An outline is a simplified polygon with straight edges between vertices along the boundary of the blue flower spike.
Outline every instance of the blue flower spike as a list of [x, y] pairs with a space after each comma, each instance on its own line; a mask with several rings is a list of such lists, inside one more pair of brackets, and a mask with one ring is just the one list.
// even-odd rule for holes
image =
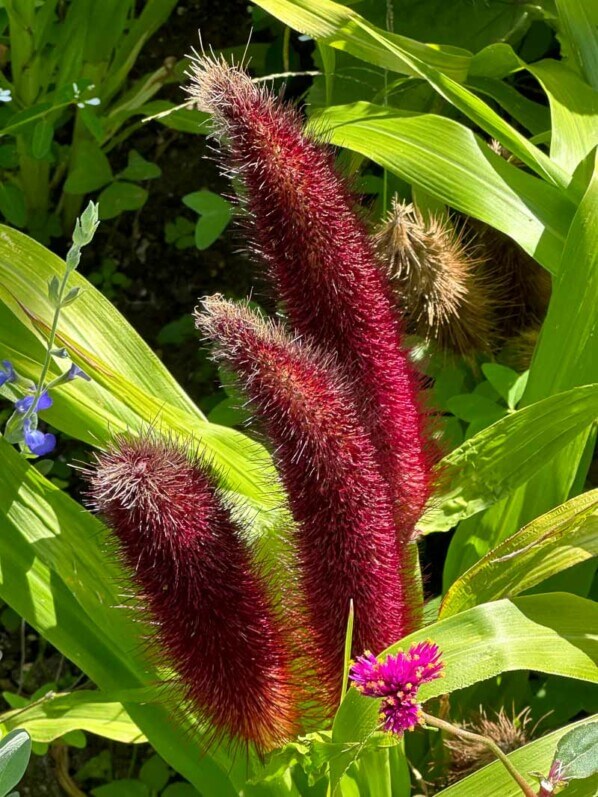
[[17, 375], [11, 362], [7, 360], [3, 360], [0, 369], [0, 388], [3, 384], [15, 382], [17, 379]]
[[39, 430], [31, 428], [31, 422], [28, 418], [24, 424], [24, 439], [27, 446], [34, 455], [41, 456], [49, 453], [56, 447], [56, 437], [51, 433], [44, 433]]
[[[50, 408], [54, 402], [46, 390], [44, 390], [41, 394], [33, 410], [33, 412], [41, 411]], [[28, 395], [15, 402], [15, 408], [19, 413], [24, 414], [32, 407], [34, 400], [34, 395]]]

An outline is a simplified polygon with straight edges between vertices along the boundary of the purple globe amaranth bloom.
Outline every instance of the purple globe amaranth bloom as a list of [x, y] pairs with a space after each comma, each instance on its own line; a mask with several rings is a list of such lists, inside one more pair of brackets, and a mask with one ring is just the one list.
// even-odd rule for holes
[[15, 382], [17, 378], [17, 376], [13, 366], [11, 362], [7, 360], [2, 360], [2, 367], [0, 367], [0, 387], [5, 384]]
[[[32, 411], [36, 412], [48, 409], [52, 406], [53, 400], [45, 389], [41, 394]], [[34, 395], [29, 395], [20, 399], [15, 402], [15, 409], [22, 414], [26, 413], [32, 406], [34, 402]]]
[[380, 710], [380, 716], [385, 730], [400, 735], [406, 731], [412, 729], [421, 722], [421, 706], [417, 699], [417, 693], [421, 685], [444, 676], [439, 647], [428, 640], [411, 646], [407, 653], [400, 651], [381, 660], [368, 651], [352, 665], [349, 676], [355, 687], [366, 696], [382, 699]]
[[54, 434], [50, 433], [44, 433], [39, 430], [31, 428], [31, 422], [28, 418], [24, 424], [23, 430], [24, 432], [24, 439], [26, 444], [32, 453], [38, 456], [42, 456], [50, 452], [55, 448], [56, 442], [56, 438]]
[[199, 57], [192, 63], [190, 93], [201, 108], [213, 114], [215, 135], [223, 145], [225, 171], [237, 177], [243, 187], [242, 200], [247, 209], [246, 226], [254, 247], [266, 265], [266, 274], [282, 303], [292, 331], [337, 357], [338, 364], [345, 372], [359, 410], [360, 418], [373, 441], [379, 466], [392, 491], [399, 540], [409, 542], [430, 493], [433, 452], [426, 439], [424, 417], [418, 395], [418, 380], [404, 346], [401, 320], [396, 313], [390, 282], [380, 266], [367, 230], [354, 209], [355, 202], [346, 180], [335, 169], [333, 151], [304, 133], [302, 118], [296, 109], [279, 101], [271, 91], [257, 85], [240, 69], [213, 58]]

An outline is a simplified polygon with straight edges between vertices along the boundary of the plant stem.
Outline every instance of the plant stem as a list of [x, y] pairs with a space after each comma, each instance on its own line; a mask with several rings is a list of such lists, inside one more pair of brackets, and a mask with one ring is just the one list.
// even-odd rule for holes
[[37, 405], [45, 386], [45, 382], [52, 358], [51, 352], [54, 346], [58, 323], [62, 306], [62, 302], [67, 282], [71, 272], [68, 268], [65, 268], [57, 294], [57, 300], [53, 318], [52, 326], [48, 337], [46, 352], [39, 379], [35, 390], [32, 404], [24, 414], [23, 423], [36, 411]]
[[437, 728], [448, 733], [472, 742], [481, 743], [485, 745], [501, 762], [506, 768], [511, 776], [517, 783], [523, 793], [527, 797], [536, 797], [536, 793], [513, 765], [507, 756], [493, 740], [482, 735], [468, 731], [438, 718], [422, 712], [422, 716], [426, 725]]

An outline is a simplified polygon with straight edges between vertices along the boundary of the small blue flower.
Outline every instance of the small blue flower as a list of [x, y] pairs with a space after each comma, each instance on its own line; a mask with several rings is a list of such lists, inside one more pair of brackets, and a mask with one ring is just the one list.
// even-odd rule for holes
[[50, 433], [44, 433], [39, 430], [32, 430], [29, 419], [24, 423], [24, 436], [25, 442], [32, 453], [38, 456], [42, 456], [49, 453], [55, 448], [56, 442], [56, 436]]
[[12, 99], [11, 90], [9, 89], [0, 89], [0, 102], [4, 102], [6, 103], [11, 101]]
[[14, 369], [10, 361], [6, 360], [2, 360], [2, 367], [0, 367], [0, 387], [6, 383], [15, 382], [17, 377]]
[[85, 379], [87, 381], [91, 381], [91, 377], [84, 372], [80, 367], [73, 363], [70, 367], [68, 373], [67, 380], [70, 381], [78, 377]]
[[[37, 403], [34, 409], [35, 412], [44, 410], [50, 408], [54, 402], [45, 389], [41, 394]], [[34, 395], [29, 395], [15, 402], [15, 408], [18, 412], [23, 414], [28, 411], [33, 404], [34, 399]]]

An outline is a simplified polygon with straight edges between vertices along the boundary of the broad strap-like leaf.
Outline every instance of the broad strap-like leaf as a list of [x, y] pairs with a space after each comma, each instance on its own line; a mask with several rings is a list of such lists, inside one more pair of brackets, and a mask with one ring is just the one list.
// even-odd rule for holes
[[591, 0], [556, 0], [556, 5], [563, 34], [567, 40], [573, 58], [590, 85], [598, 91], [598, 5]]
[[[508, 671], [524, 669], [598, 682], [598, 638], [592, 630], [598, 628], [598, 607], [593, 602], [563, 593], [552, 593], [484, 604], [435, 623], [405, 638], [385, 651], [382, 655], [406, 649], [412, 644], [429, 639], [439, 645], [445, 665], [445, 677], [421, 686], [421, 700], [458, 690]], [[363, 696], [354, 688], [350, 688], [337, 713], [333, 727], [333, 742], [343, 745], [347, 753], [331, 760], [331, 784], [333, 789], [352, 761], [378, 728], [378, 700]]]
[[536, 474], [565, 447], [591, 426], [598, 415], [598, 384], [584, 386], [560, 393], [509, 414], [466, 441], [442, 460], [438, 466], [440, 484], [418, 526], [421, 533], [449, 530], [459, 522], [492, 505], [510, 494]]
[[558, 270], [561, 252], [575, 208], [562, 192], [505, 161], [468, 128], [450, 119], [430, 114], [417, 114], [364, 102], [315, 110], [311, 118], [311, 131], [322, 134], [326, 140], [364, 156], [413, 185], [422, 188], [447, 205], [490, 225], [510, 236], [549, 270], [554, 272]]
[[[394, 71], [412, 74], [424, 79], [444, 98], [502, 144], [524, 163], [554, 186], [566, 187], [568, 180], [564, 171], [485, 103], [462, 84], [462, 76], [449, 74], [447, 66], [449, 48], [422, 44], [383, 30], [370, 23], [353, 10], [330, 0], [320, 0], [316, 6], [309, 0], [253, 0], [261, 7], [292, 27], [333, 47], [347, 51], [367, 61]], [[469, 69], [472, 59], [464, 56], [464, 65]], [[513, 69], [519, 64], [517, 56], [513, 54]]]
[[[147, 345], [103, 295], [76, 271], [71, 278], [73, 286], [83, 289], [79, 298], [62, 312], [57, 334], [57, 343], [66, 348], [77, 363], [92, 378], [92, 382], [77, 380], [53, 392], [54, 406], [44, 417], [58, 428], [77, 438], [102, 447], [117, 433], [126, 430], [139, 433], [151, 426], [166, 434], [173, 434], [202, 448], [219, 470], [224, 486], [269, 524], [283, 500], [271, 459], [265, 448], [238, 431], [209, 423]], [[0, 226], [0, 359], [10, 360], [19, 373], [33, 380], [37, 380], [45, 352], [42, 338], [50, 328], [53, 310], [47, 297], [47, 283], [54, 276], [60, 277], [64, 271], [64, 262], [36, 242], [16, 230]], [[61, 371], [54, 363], [50, 372], [54, 377]]]
[[[499, 797], [520, 797], [521, 791], [501, 762], [496, 761], [464, 779], [437, 793], [437, 797]], [[540, 738], [509, 754], [509, 758], [520, 773], [527, 775], [531, 772], [537, 772], [547, 775], [557, 746], [560, 740], [573, 729], [580, 729], [597, 720], [596, 716], [581, 720], [572, 725], [560, 729]], [[595, 797], [598, 778], [569, 785], [566, 790], [568, 797]], [[535, 782], [529, 777], [530, 785]]]
[[441, 618], [454, 615], [476, 605], [494, 600], [513, 597], [550, 577], [574, 565], [598, 555], [598, 489], [575, 498], [538, 518], [510, 537], [488, 553], [453, 583], [442, 603], [440, 613]]
[[[533, 359], [522, 404], [530, 405], [581, 385], [595, 381], [598, 373], [598, 349], [596, 342], [598, 323], [598, 165], [595, 156], [588, 159], [593, 174], [570, 228], [557, 278], [553, 282], [552, 298]], [[476, 559], [526, 524], [582, 490], [591, 458], [595, 427], [588, 426], [526, 484], [510, 495], [508, 501], [501, 501], [475, 521]], [[470, 543], [472, 528], [460, 527], [451, 543], [445, 569], [445, 581], [448, 586], [472, 564]], [[568, 410], [563, 407], [563, 424], [567, 423]]]
[[54, 694], [45, 699], [38, 700], [26, 707], [6, 712], [0, 716], [0, 732], [7, 732], [16, 728], [21, 728], [27, 731], [34, 742], [50, 742], [73, 730], [82, 730], [125, 743], [138, 743], [148, 741], [121, 704], [108, 694], [96, 691], [84, 690], [66, 694]]
[[592, 150], [598, 143], [598, 92], [582, 80], [564, 64], [551, 59], [546, 59], [528, 67], [529, 71], [537, 78], [547, 95], [550, 105], [552, 126], [550, 152], [551, 158], [572, 175], [577, 166]]

